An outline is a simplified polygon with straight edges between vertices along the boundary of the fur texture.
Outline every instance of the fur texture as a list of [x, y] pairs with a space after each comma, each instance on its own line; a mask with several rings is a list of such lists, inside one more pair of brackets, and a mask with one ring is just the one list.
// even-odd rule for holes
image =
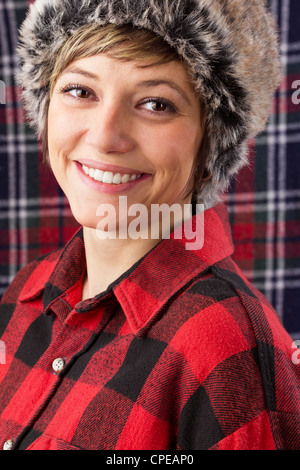
[[160, 36], [176, 50], [191, 70], [196, 90], [206, 102], [210, 153], [207, 167], [212, 177], [203, 190], [197, 192], [197, 199], [210, 208], [218, 199], [218, 195], [227, 189], [231, 177], [247, 162], [247, 140], [254, 137], [264, 129], [269, 115], [273, 93], [280, 83], [281, 71], [276, 25], [272, 15], [267, 9], [263, 0], [42, 0], [35, 0], [20, 30], [20, 40], [18, 49], [20, 64], [17, 81], [22, 88], [24, 104], [31, 124], [40, 137], [44, 127], [49, 96], [49, 79], [58, 51], [67, 38], [84, 24], [131, 24], [151, 30]]

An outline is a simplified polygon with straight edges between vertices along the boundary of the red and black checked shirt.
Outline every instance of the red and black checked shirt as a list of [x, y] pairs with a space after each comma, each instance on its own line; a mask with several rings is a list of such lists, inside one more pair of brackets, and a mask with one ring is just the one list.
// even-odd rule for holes
[[[300, 361], [292, 361], [295, 346], [266, 299], [248, 283], [231, 258], [233, 249], [225, 206], [221, 204], [205, 212], [204, 246], [200, 251], [185, 250], [185, 240], [164, 239], [102, 293], [92, 299], [81, 301], [81, 281], [86, 268], [82, 230], [77, 233], [65, 248], [35, 261], [20, 271], [2, 299], [0, 314], [0, 337], [6, 347], [6, 364], [0, 364], [0, 447], [13, 440], [13, 449], [106, 449], [110, 450], [277, 449], [300, 449]], [[53, 370], [53, 360], [61, 358], [62, 370]]]

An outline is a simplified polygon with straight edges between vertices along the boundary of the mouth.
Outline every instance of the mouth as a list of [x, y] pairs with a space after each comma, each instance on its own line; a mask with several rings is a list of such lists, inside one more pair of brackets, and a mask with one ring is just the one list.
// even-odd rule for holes
[[96, 168], [95, 168], [82, 164], [82, 168], [85, 174], [95, 181], [107, 184], [114, 185], [119, 185], [134, 181], [142, 177], [145, 173], [122, 173], [118, 172], [106, 171]]
[[79, 175], [82, 181], [92, 189], [100, 192], [112, 194], [117, 193], [123, 193], [129, 190], [133, 189], [152, 177], [152, 174], [141, 172], [131, 168], [127, 168], [117, 165], [108, 164], [86, 159], [84, 160], [73, 160], [79, 172]]

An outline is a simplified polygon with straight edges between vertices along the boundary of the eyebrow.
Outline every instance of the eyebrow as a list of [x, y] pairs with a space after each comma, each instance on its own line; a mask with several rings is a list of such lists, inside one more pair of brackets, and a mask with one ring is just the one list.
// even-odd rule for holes
[[166, 80], [161, 80], [149, 80], [143, 81], [138, 84], [138, 86], [152, 87], [153, 86], [166, 85], [178, 92], [185, 100], [189, 105], [193, 105], [192, 104], [188, 96], [182, 88], [172, 81]]
[[67, 67], [66, 70], [65, 68], [61, 74], [61, 76], [67, 73], [80, 74], [94, 80], [100, 80], [100, 77], [97, 75], [87, 71], [80, 68], [72, 67]]
[[[143, 87], [148, 87], [148, 88], [157, 86], [162, 85], [166, 85], [178, 92], [183, 98], [190, 106], [192, 105], [191, 101], [188, 96], [182, 88], [172, 81], [160, 79], [158, 80], [146, 80], [138, 83], [137, 86]], [[94, 80], [100, 80], [100, 77], [97, 75], [77, 67], [68, 67], [62, 72], [61, 76], [67, 73], [80, 74], [86, 77], [90, 78]]]

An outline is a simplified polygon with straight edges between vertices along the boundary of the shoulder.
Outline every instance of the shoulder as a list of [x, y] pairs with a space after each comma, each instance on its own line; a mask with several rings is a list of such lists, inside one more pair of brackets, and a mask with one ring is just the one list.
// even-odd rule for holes
[[255, 343], [251, 322], [247, 311], [236, 288], [224, 276], [216, 276], [213, 266], [209, 271], [192, 280], [186, 288], [180, 291], [175, 299], [170, 303], [166, 316], [166, 321], [170, 320], [172, 331], [170, 335], [174, 334], [174, 338], [167, 338], [173, 342], [181, 337], [183, 342], [185, 342], [185, 338], [189, 336], [189, 342], [194, 340], [198, 347], [201, 344], [206, 352], [213, 350], [220, 356], [221, 349], [225, 355], [225, 350], [230, 354], [246, 347], [253, 347]]
[[[189, 371], [189, 375], [196, 379], [194, 389], [182, 409], [179, 430], [179, 448], [209, 448], [220, 444], [221, 448], [290, 448], [294, 445], [289, 437], [288, 427], [295, 432], [299, 423], [300, 383], [300, 373], [299, 366], [293, 364], [291, 359], [294, 352], [292, 340], [283, 327], [277, 314], [266, 298], [249, 283], [230, 258], [211, 267], [207, 274], [196, 279], [176, 300], [170, 309], [176, 309], [180, 318], [185, 317], [168, 344], [182, 357], [181, 361]], [[269, 440], [265, 443], [267, 434]], [[298, 441], [295, 448], [300, 445]]]
[[[187, 286], [169, 306], [165, 318], [161, 318], [162, 324], [163, 340], [185, 361], [196, 376], [199, 383], [217, 384], [217, 377], [222, 377], [222, 383], [217, 386], [223, 388], [222, 384], [226, 384], [228, 394], [234, 383], [239, 386], [243, 383], [243, 394], [247, 395], [244, 388], [251, 391], [250, 395], [260, 389], [265, 394], [267, 409], [277, 409], [279, 404], [278, 393], [285, 397], [279, 407], [283, 412], [287, 404], [285, 387], [281, 377], [285, 374], [285, 383], [296, 391], [296, 401], [299, 405], [300, 381], [300, 370], [293, 364], [291, 359], [295, 353], [294, 342], [283, 326], [277, 314], [266, 298], [247, 281], [230, 258], [210, 267], [206, 274], [200, 276]], [[295, 406], [289, 407], [294, 410]]]
[[170, 304], [167, 314], [170, 319], [172, 335], [167, 338], [169, 344], [176, 345], [176, 348], [193, 350], [193, 354], [208, 358], [208, 362], [213, 361], [211, 368], [233, 355], [245, 356], [249, 355], [255, 359], [263, 369], [274, 368], [274, 363], [277, 359], [274, 355], [278, 351], [289, 360], [293, 352], [292, 347], [293, 341], [284, 328], [279, 317], [267, 298], [252, 285], [247, 280], [231, 258], [215, 264], [204, 274], [195, 279], [179, 293], [176, 299]]
[[183, 356], [197, 377], [200, 383], [207, 379], [214, 370], [223, 368], [227, 374], [231, 371], [235, 374], [236, 366], [235, 360], [243, 362], [250, 362], [255, 366], [253, 350], [256, 346], [256, 341], [248, 314], [237, 292], [227, 280], [217, 277], [210, 271], [209, 273], [196, 280], [179, 295], [170, 306], [163, 322], [168, 323], [162, 330], [170, 337], [164, 338], [169, 346], [179, 354]]

